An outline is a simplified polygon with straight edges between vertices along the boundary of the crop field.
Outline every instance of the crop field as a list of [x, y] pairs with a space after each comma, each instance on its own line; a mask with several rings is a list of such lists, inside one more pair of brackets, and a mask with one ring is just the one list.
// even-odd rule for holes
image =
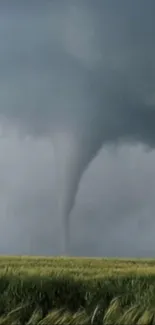
[[82, 325], [129, 324], [148, 325], [155, 324], [155, 260], [137, 260], [96, 258], [92, 259], [86, 258], [59, 258], [37, 257], [5, 257], [0, 257], [0, 324], [11, 325], [33, 325], [60, 324], [58, 325], [77, 324]]

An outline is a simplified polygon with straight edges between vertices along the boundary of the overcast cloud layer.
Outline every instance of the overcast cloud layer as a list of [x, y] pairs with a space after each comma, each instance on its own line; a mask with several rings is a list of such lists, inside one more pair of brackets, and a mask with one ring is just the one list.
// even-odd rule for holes
[[[155, 243], [154, 234], [155, 221], [154, 217], [155, 207], [154, 196], [155, 180], [154, 173], [155, 155], [154, 151], [146, 152], [140, 147], [123, 147], [117, 151], [103, 150], [90, 166], [83, 178], [78, 193], [75, 207], [72, 214], [71, 223], [71, 253], [79, 255], [144, 256], [154, 256], [154, 247]], [[0, 160], [1, 199], [0, 210], [1, 214], [0, 223], [0, 253], [11, 254], [61, 254], [62, 249], [59, 237], [63, 235], [61, 221], [57, 217], [57, 209], [55, 185], [55, 172], [53, 152], [48, 141], [37, 141], [30, 139], [20, 142], [17, 138], [0, 139], [0, 149], [1, 153]]]
[[[54, 157], [52, 142], [53, 132], [62, 131], [78, 137], [84, 146], [81, 152], [86, 165], [103, 145], [101, 152], [89, 166], [81, 181], [75, 206], [72, 212], [72, 254], [97, 255], [127, 255], [134, 256], [153, 255], [154, 247], [154, 217], [155, 207], [154, 200], [155, 186], [154, 170], [155, 156], [154, 152], [155, 136], [155, 28], [154, 15], [155, 5], [154, 1], [117, 1], [117, 5], [112, 1], [87, 0], [69, 1], [53, 1], [18, 3], [0, 2], [0, 39], [1, 43], [0, 58], [0, 112], [2, 129], [0, 143], [0, 189], [1, 193], [0, 216], [0, 253], [27, 254], [61, 254], [61, 246], [62, 226], [57, 214], [56, 183]], [[115, 151], [111, 145], [119, 141], [124, 145]], [[145, 151], [142, 144], [148, 145], [151, 151]], [[125, 141], [129, 141], [133, 145], [127, 146]]]

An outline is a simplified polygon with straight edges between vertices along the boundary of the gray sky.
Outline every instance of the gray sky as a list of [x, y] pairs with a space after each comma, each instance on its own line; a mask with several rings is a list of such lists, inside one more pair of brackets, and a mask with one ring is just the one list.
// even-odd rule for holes
[[[79, 161], [83, 166], [91, 161], [97, 151], [103, 143], [103, 148], [84, 173], [80, 184], [71, 218], [71, 253], [77, 255], [154, 256], [155, 202], [154, 204], [155, 184], [154, 169], [155, 157], [154, 149], [155, 137], [154, 127], [155, 121], [155, 39], [155, 24], [153, 14], [155, 7], [154, 1], [118, 1], [116, 8], [113, 1], [86, 1], [43, 1], [24, 4], [17, 1], [13, 5], [10, 0], [0, 4], [0, 39], [1, 43], [0, 58], [0, 123], [1, 127], [0, 148], [0, 253], [13, 254], [61, 254], [62, 234], [62, 225], [57, 208], [57, 196], [56, 165], [52, 142], [53, 132], [68, 132], [70, 137], [78, 137], [83, 145], [80, 149], [81, 157]], [[80, 167], [83, 174], [84, 167]]]
[[[154, 218], [155, 206], [154, 196], [155, 180], [154, 173], [155, 155], [154, 151], [147, 152], [141, 147], [124, 147], [116, 150], [105, 148], [94, 160], [84, 175], [80, 185], [75, 207], [72, 214], [71, 225], [71, 238], [72, 254], [97, 255], [133, 256], [154, 255], [154, 232], [155, 222]], [[51, 142], [44, 140], [39, 141], [30, 139], [20, 140], [8, 137], [0, 140], [0, 161], [1, 199], [0, 210], [1, 214], [0, 225], [0, 253], [51, 254], [61, 254], [61, 240], [62, 232], [61, 223], [57, 215], [55, 183], [55, 170], [53, 152]]]

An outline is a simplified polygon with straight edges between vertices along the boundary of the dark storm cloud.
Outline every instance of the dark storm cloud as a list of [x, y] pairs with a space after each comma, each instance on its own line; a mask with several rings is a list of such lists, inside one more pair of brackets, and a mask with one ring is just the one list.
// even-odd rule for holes
[[23, 6], [16, 1], [15, 6], [8, 2], [6, 6], [1, 2], [1, 51], [0, 55], [1, 81], [1, 114], [17, 124], [25, 127], [25, 131], [38, 134], [51, 132], [55, 126], [61, 128], [80, 129], [81, 131], [90, 133], [97, 128], [99, 146], [102, 141], [114, 141], [119, 138], [131, 137], [149, 143], [154, 142], [155, 96], [154, 86], [155, 82], [155, 42], [154, 37], [155, 31], [154, 12], [155, 6], [154, 1], [117, 1], [117, 5], [111, 1], [57, 1], [33, 2]]

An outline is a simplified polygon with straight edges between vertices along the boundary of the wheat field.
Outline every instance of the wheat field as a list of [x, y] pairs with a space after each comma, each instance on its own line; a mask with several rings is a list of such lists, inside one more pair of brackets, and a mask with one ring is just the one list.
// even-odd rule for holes
[[144, 324], [146, 325], [155, 324], [155, 260], [131, 259], [132, 260], [122, 259], [94, 258], [71, 258], [59, 257], [55, 258], [45, 257], [28, 257], [24, 256], [12, 257], [0, 256], [0, 324], [13, 325], [26, 325], [67, 324], [91, 324], [102, 325], [108, 324]]
[[14, 256], [10, 257], [4, 256], [0, 256], [0, 275], [8, 273], [15, 275], [38, 275], [43, 276], [65, 274], [75, 277], [82, 277], [82, 279], [89, 279], [95, 278], [95, 279], [109, 276], [122, 275], [151, 275], [155, 274], [155, 259], [126, 259], [92, 258], [84, 258], [52, 257], [44, 257]]

